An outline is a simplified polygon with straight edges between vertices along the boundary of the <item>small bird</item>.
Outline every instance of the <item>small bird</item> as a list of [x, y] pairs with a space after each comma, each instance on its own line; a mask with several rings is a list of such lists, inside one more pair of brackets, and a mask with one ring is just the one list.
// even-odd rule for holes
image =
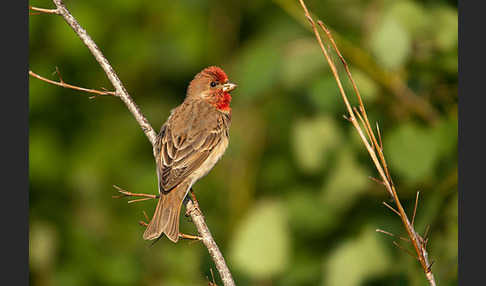
[[155, 152], [158, 179], [159, 199], [154, 214], [143, 235], [144, 240], [151, 240], [159, 238], [163, 233], [173, 242], [177, 242], [179, 237], [179, 218], [182, 202], [193, 184], [208, 173], [225, 152], [229, 141], [229, 130], [231, 119], [231, 110], [230, 103], [232, 98], [230, 92], [238, 86], [229, 82], [226, 74], [220, 67], [210, 66], [199, 72], [189, 84], [184, 102], [172, 110], [169, 117], [162, 127], [156, 141]]

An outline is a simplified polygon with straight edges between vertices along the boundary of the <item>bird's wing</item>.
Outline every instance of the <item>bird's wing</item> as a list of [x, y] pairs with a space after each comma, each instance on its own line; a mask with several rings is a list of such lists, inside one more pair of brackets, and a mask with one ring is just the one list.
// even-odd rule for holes
[[[201, 120], [195, 116], [193, 108], [185, 108], [185, 111], [178, 112], [177, 109], [166, 124], [162, 127], [157, 144], [157, 171], [159, 179], [159, 191], [169, 191], [179, 184], [201, 166], [215, 148], [227, 134], [228, 130], [223, 118], [214, 114], [208, 114]], [[176, 120], [173, 116], [178, 117]]]

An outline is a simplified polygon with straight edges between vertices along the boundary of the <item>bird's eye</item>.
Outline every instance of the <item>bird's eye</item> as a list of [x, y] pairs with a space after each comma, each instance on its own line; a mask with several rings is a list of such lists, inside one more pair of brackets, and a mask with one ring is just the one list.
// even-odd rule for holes
[[215, 83], [214, 81], [210, 83], [211, 88], [212, 87], [215, 87], [216, 85], [216, 81]]

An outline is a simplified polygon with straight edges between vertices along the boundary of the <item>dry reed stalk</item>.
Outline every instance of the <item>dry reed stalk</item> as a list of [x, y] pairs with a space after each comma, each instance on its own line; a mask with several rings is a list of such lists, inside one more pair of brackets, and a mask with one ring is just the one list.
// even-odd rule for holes
[[[352, 107], [343, 88], [337, 69], [322, 41], [316, 24], [310, 14], [303, 0], [299, 0], [306, 17], [312, 26], [313, 31], [321, 49], [330, 67], [339, 89], [349, 115], [347, 119], [351, 122], [358, 133], [370, 156], [381, 178], [381, 182], [391, 196], [398, 210], [388, 206], [400, 217], [415, 251], [414, 257], [418, 259], [430, 285], [435, 286], [436, 284], [434, 276], [431, 270], [431, 264], [428, 258], [428, 254], [426, 249], [427, 241], [415, 231], [413, 224], [409, 221], [408, 217], [399, 199], [396, 188], [390, 175], [386, 161], [383, 152], [383, 147], [381, 141], [381, 135], [377, 124], [379, 143], [369, 121], [363, 102], [356, 84], [349, 70], [349, 68], [344, 58], [341, 54], [330, 32], [320, 19], [317, 23], [324, 32], [341, 61], [345, 69], [359, 103], [358, 109]], [[418, 200], [418, 192], [414, 209], [413, 221], [414, 221]], [[395, 241], [395, 245], [400, 246]], [[377, 230], [379, 233], [384, 231]]]

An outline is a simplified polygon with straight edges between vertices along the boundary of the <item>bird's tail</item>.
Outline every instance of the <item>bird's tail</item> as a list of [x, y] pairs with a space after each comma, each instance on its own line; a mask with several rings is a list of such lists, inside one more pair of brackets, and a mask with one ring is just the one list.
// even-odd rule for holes
[[179, 237], [179, 216], [182, 204], [183, 201], [189, 187], [186, 183], [182, 183], [169, 192], [160, 192], [160, 196], [153, 216], [143, 235], [144, 240], [151, 240], [159, 238], [164, 233], [172, 242], [177, 242]]

